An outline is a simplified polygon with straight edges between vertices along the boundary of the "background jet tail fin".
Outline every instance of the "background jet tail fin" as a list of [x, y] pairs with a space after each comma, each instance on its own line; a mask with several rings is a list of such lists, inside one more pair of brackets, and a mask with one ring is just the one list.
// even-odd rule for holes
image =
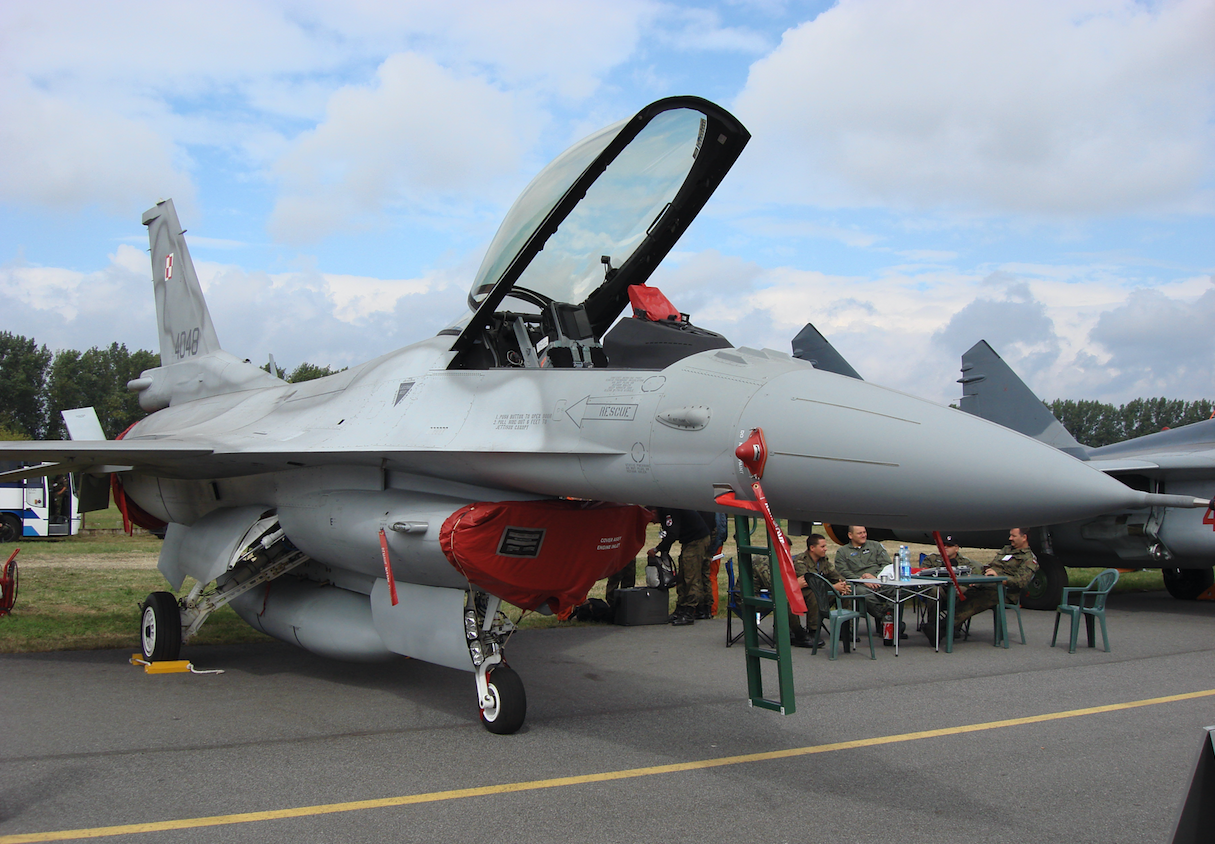
[[793, 357], [807, 361], [817, 369], [831, 372], [859, 380], [863, 380], [857, 372], [810, 322], [792, 340]]
[[94, 408], [90, 406], [81, 408], [62, 410], [61, 415], [69, 434], [69, 439], [76, 441], [105, 441], [106, 437]]
[[1062, 450], [1077, 453], [1083, 452], [1084, 448], [1075, 440], [1042, 402], [986, 342], [981, 340], [962, 356], [962, 378], [958, 381], [964, 386], [960, 406], [963, 411], [1003, 426]]
[[191, 260], [172, 200], [168, 198], [143, 214], [142, 223], [148, 227], [160, 342], [161, 367], [220, 351], [220, 347], [206, 303]]

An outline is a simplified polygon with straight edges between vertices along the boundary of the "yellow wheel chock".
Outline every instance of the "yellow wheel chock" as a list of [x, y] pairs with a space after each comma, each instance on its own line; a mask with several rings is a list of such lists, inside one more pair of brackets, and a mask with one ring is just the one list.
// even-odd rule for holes
[[202, 670], [196, 669], [188, 660], [149, 661], [143, 658], [141, 653], [132, 654], [129, 661], [131, 665], [143, 665], [146, 674], [190, 673], [197, 674], [219, 674], [224, 673], [222, 669]]

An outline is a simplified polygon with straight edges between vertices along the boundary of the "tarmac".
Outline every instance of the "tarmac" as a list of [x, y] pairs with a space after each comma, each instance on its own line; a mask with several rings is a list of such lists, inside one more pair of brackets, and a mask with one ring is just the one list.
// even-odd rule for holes
[[599, 625], [520, 631], [507, 650], [528, 691], [528, 721], [513, 737], [489, 734], [479, 724], [471, 675], [407, 659], [377, 664], [341, 664], [280, 644], [185, 648], [183, 658], [223, 674], [149, 674], [128, 663], [129, 650], [0, 655], [0, 842], [102, 839], [144, 842], [452, 841], [601, 842], [1045, 842], [1155, 842], [1169, 841], [1209, 725], [1215, 725], [1215, 602], [1177, 602], [1162, 592], [1112, 595], [1107, 615], [1112, 650], [1080, 648], [1049, 647], [1054, 613], [1023, 611], [1028, 644], [992, 648], [990, 614], [976, 618], [971, 638], [945, 655], [913, 631], [898, 656], [878, 642], [876, 662], [865, 648], [830, 662], [826, 651], [793, 650], [796, 713], [784, 715], [748, 706], [743, 648], [724, 646], [726, 622], [721, 618], [684, 628]]

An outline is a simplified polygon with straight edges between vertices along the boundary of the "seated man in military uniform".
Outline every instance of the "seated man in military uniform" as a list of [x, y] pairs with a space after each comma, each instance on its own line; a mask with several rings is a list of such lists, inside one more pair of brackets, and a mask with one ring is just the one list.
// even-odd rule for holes
[[793, 558], [794, 568], [807, 608], [805, 629], [801, 623], [801, 617], [791, 614], [790, 619], [792, 644], [799, 647], [812, 647], [812, 636], [817, 636], [820, 618], [832, 609], [830, 596], [821, 581], [810, 575], [818, 574], [827, 579], [838, 592], [849, 595], [851, 586], [828, 560], [826, 538], [818, 534], [810, 534], [806, 541], [806, 551]]
[[[1015, 527], [1010, 530], [1008, 544], [996, 554], [993, 560], [983, 568], [981, 573], [985, 576], [1006, 576], [1005, 594], [1007, 603], [1019, 603], [1021, 592], [1030, 582], [1038, 570], [1036, 558], [1030, 547], [1026, 528]], [[996, 585], [974, 584], [963, 588], [964, 598], [957, 601], [954, 618], [955, 636], [966, 621], [980, 613], [994, 608], [999, 604], [998, 591]], [[936, 631], [926, 624], [923, 629], [931, 643], [935, 644]], [[942, 616], [942, 626], [948, 620]]]
[[[878, 575], [886, 566], [891, 565], [891, 560], [886, 550], [880, 543], [867, 539], [867, 531], [864, 526], [854, 525], [848, 528], [849, 543], [837, 549], [834, 560], [835, 569], [846, 579], [856, 579], [861, 578], [871, 581], [870, 589], [875, 590], [880, 586]], [[868, 613], [880, 624], [890, 605], [877, 596], [868, 595], [865, 602]]]
[[[978, 564], [960, 553], [960, 547], [952, 536], [947, 535], [942, 538], [942, 543], [948, 556], [950, 564], [955, 570], [960, 566], [965, 566], [976, 572], [980, 569]], [[945, 565], [939, 552], [925, 556], [921, 563], [921, 567], [925, 569], [934, 568], [940, 568]]]

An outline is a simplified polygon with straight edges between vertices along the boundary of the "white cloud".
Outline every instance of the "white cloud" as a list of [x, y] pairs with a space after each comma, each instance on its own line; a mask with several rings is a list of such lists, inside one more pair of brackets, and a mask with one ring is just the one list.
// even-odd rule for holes
[[40, 92], [21, 77], [6, 76], [0, 79], [0, 146], [0, 200], [15, 204], [26, 203], [62, 210], [95, 204], [110, 212], [126, 212], [151, 198], [173, 195], [188, 206], [195, 192], [191, 178], [177, 162], [172, 140], [164, 135], [154, 121], [131, 117], [95, 107], [92, 103]]
[[278, 364], [290, 370], [301, 362], [340, 367], [359, 363], [433, 335], [467, 310], [468, 265], [431, 273], [421, 278], [393, 280], [328, 274], [312, 271], [273, 274], [247, 271], [238, 266], [195, 262], [222, 347], [232, 353], [262, 363], [272, 353]]
[[443, 215], [441, 206], [448, 203], [469, 204], [485, 194], [502, 174], [514, 174], [524, 151], [535, 141], [540, 115], [518, 96], [501, 91], [480, 78], [457, 76], [426, 57], [414, 54], [395, 54], [380, 66], [375, 87], [353, 86], [338, 90], [330, 100], [325, 121], [302, 137], [274, 168], [282, 183], [282, 195], [270, 219], [270, 232], [280, 240], [309, 242], [337, 230], [362, 226], [388, 206], [406, 213]]
[[[389, 157], [373, 137], [360, 137], [342, 116], [366, 118], [370, 134], [391, 128], [404, 156], [422, 157], [410, 176], [418, 186], [461, 189], [466, 181], [515, 170], [545, 117], [535, 104], [549, 96], [575, 101], [596, 92], [605, 74], [628, 57], [658, 8], [652, 2], [485, 2], [441, 4], [419, 0], [391, 4], [217, 0], [213, 3], [152, 5], [124, 0], [101, 4], [49, 0], [0, 4], [0, 160], [0, 201], [73, 209], [93, 204], [115, 211], [171, 194], [180, 200], [191, 192], [192, 151], [233, 157], [238, 180], [258, 180], [276, 159], [289, 191], [282, 204], [321, 231], [332, 226], [324, 205], [334, 198], [345, 212], [374, 193], [369, 167], [354, 166], [337, 181], [331, 170], [320, 180], [341, 185], [309, 203], [301, 184], [309, 155], [335, 151], [325, 144], [349, 140], [382, 163]], [[408, 101], [416, 108], [403, 115], [361, 110], [363, 106], [402, 106], [391, 95], [416, 81], [420, 88]], [[378, 102], [357, 102], [378, 66]], [[400, 166], [389, 172], [384, 195], [400, 191]], [[440, 202], [443, 190], [428, 197]]]
[[1100, 315], [1090, 336], [1108, 352], [1109, 377], [1125, 392], [1144, 397], [1211, 396], [1215, 391], [1215, 337], [1209, 328], [1215, 323], [1215, 277], [1196, 301], [1171, 298], [1158, 289], [1134, 290], [1123, 305]]
[[1117, 0], [847, 0], [787, 33], [778, 49], [755, 64], [734, 108], [756, 137], [740, 165], [747, 188], [766, 200], [849, 206], [885, 205], [1033, 215], [1102, 215], [1124, 212], [1209, 209], [1215, 110], [1215, 5], [1206, 0], [1180, 0], [1148, 6]]
[[[272, 352], [280, 366], [292, 368], [302, 361], [339, 367], [359, 363], [432, 335], [466, 311], [465, 297], [472, 267], [468, 263], [413, 279], [391, 280], [305, 271], [274, 274], [251, 272], [234, 265], [195, 260], [195, 265], [222, 346], [233, 354], [262, 363]], [[158, 352], [154, 300], [147, 255], [142, 249], [120, 244], [107, 267], [94, 273], [14, 264], [0, 267], [0, 294], [6, 303], [5, 328], [55, 349], [85, 349], [117, 342]]]
[[680, 50], [703, 50], [760, 54], [768, 51], [773, 46], [763, 34], [746, 28], [726, 26], [722, 22], [720, 14], [716, 10], [701, 8], [683, 8], [668, 4], [662, 11], [662, 16], [671, 26], [671, 31], [659, 34], [659, 41]]
[[656, 13], [656, 4], [647, 0], [622, 0], [608, 4], [587, 0], [477, 0], [445, 4], [422, 0], [387, 4], [374, 0], [356, 0], [338, 5], [321, 1], [310, 4], [310, 13], [328, 29], [360, 44], [367, 53], [384, 55], [404, 51], [423, 52], [446, 66], [463, 69], [478, 68], [504, 86], [529, 88], [571, 99], [585, 98], [597, 90], [605, 74], [627, 59]]
[[786, 267], [768, 269], [711, 251], [679, 255], [679, 262], [655, 275], [653, 282], [698, 325], [724, 334], [733, 344], [790, 351], [790, 341], [806, 322], [812, 322], [865, 379], [943, 403], [957, 400], [960, 354], [980, 339], [986, 339], [1041, 398], [1087, 398], [1118, 403], [1153, 394], [1188, 399], [1211, 396], [1215, 387], [1215, 345], [1208, 328], [1215, 320], [1215, 280], [1189, 279], [1159, 288], [1140, 288], [1134, 278], [1120, 277], [1110, 266], [1035, 266], [976, 273], [945, 266], [891, 267], [866, 277], [844, 277]]
[[6, 303], [5, 329], [31, 338], [52, 349], [106, 347], [115, 342], [126, 344], [129, 349], [150, 348], [155, 343], [156, 333], [150, 268], [146, 253], [123, 243], [109, 259], [109, 264], [98, 272], [84, 273], [61, 268], [32, 266], [16, 263], [0, 266], [0, 294]]

